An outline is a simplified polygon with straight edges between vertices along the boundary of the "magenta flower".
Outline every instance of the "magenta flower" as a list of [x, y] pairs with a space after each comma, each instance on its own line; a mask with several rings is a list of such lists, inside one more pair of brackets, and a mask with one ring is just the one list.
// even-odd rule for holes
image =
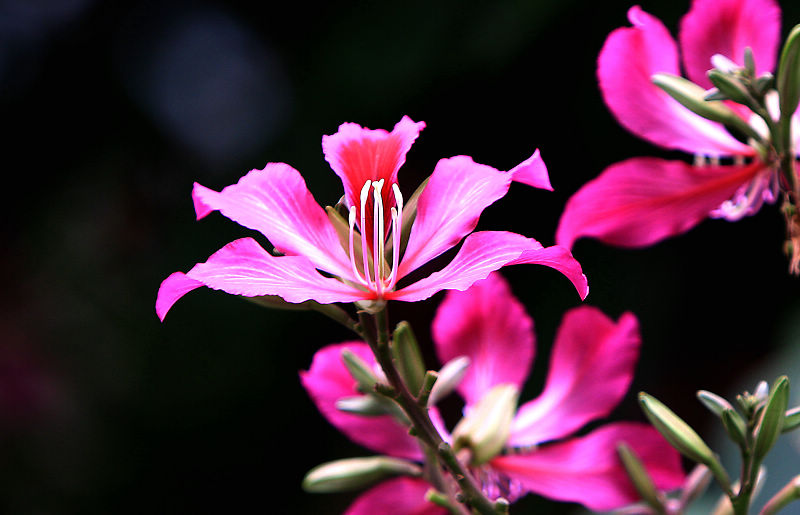
[[[779, 185], [776, 170], [762, 162], [753, 147], [735, 138], [721, 125], [694, 114], [652, 83], [651, 78], [656, 73], [680, 75], [681, 60], [688, 79], [705, 88], [712, 87], [705, 73], [713, 66], [734, 68], [743, 66], [745, 49], [752, 48], [758, 74], [773, 70], [780, 33], [780, 9], [773, 0], [694, 0], [690, 10], [681, 21], [678, 45], [659, 20], [635, 5], [627, 13], [633, 27], [618, 28], [609, 35], [599, 55], [597, 73], [603, 98], [618, 121], [631, 132], [661, 147], [687, 152], [695, 156], [695, 166], [683, 161], [642, 157], [629, 159], [612, 165], [569, 199], [557, 230], [556, 242], [570, 248], [578, 238], [588, 236], [616, 245], [632, 247], [646, 246], [686, 231], [707, 217], [735, 220], [758, 211], [763, 203], [775, 201]], [[761, 134], [766, 132], [766, 124], [746, 107], [728, 102], [729, 107]]]
[[[284, 163], [270, 163], [262, 170], [254, 170], [218, 193], [196, 183], [192, 194], [198, 220], [215, 210], [246, 227], [260, 231], [282, 255], [276, 256], [266, 251], [251, 237], [233, 241], [186, 273], [174, 272], [161, 285], [155, 307], [161, 320], [174, 303], [185, 294], [203, 285], [242, 296], [278, 295], [292, 304], [312, 299], [321, 303], [394, 300], [419, 301], [443, 289], [463, 290], [495, 270], [511, 264], [532, 263], [544, 264], [565, 273], [583, 298], [589, 290], [579, 264], [563, 246], [544, 247], [535, 240], [511, 232], [487, 231], [472, 233], [483, 210], [506, 194], [513, 180], [544, 189], [551, 189], [545, 166], [537, 151], [528, 159], [507, 173], [472, 161], [468, 156], [457, 156], [439, 161], [418, 199], [410, 233], [403, 231], [410, 219], [396, 178], [407, 153], [425, 124], [405, 117], [391, 131], [365, 129], [354, 123], [343, 123], [336, 134], [322, 137], [324, 156], [343, 183], [349, 221], [329, 214], [315, 202], [299, 172]], [[403, 278], [429, 261], [457, 245], [463, 239], [463, 244], [451, 262], [439, 271], [410, 284], [402, 285]], [[403, 250], [403, 236], [409, 237]]]
[[[591, 421], [607, 415], [620, 402], [631, 382], [640, 342], [637, 322], [633, 314], [624, 314], [616, 323], [594, 308], [582, 306], [567, 313], [557, 334], [544, 391], [535, 399], [521, 405], [512, 418], [500, 450], [471, 468], [486, 495], [494, 500], [501, 495], [512, 502], [530, 491], [560, 501], [578, 502], [593, 510], [610, 510], [639, 500], [616, 454], [617, 443], [626, 441], [643, 461], [659, 489], [669, 490], [680, 486], [684, 478], [678, 453], [649, 425], [630, 422], [609, 423], [580, 436], [570, 436]], [[465, 400], [464, 417], [480, 408], [481, 401], [500, 389], [521, 389], [534, 359], [533, 322], [500, 275], [493, 273], [464, 292], [449, 291], [435, 316], [432, 331], [436, 352], [442, 363], [465, 355], [472, 364], [456, 389]], [[336, 409], [337, 400], [358, 395], [356, 384], [341, 361], [342, 350], [349, 349], [379, 371], [366, 344], [359, 341], [327, 346], [316, 353], [309, 371], [301, 372], [301, 381], [324, 416], [352, 440], [376, 452], [413, 460], [423, 459], [416, 441], [407, 434], [407, 428], [390, 416], [362, 417]], [[393, 479], [415, 493], [416, 499], [402, 499], [385, 482], [364, 493], [351, 507], [348, 514], [381, 513], [373, 503], [398, 501], [416, 508], [425, 507], [424, 492], [429, 488], [421, 478]], [[454, 441], [434, 406], [429, 411], [444, 440]], [[409, 509], [392, 513], [419, 513]]]

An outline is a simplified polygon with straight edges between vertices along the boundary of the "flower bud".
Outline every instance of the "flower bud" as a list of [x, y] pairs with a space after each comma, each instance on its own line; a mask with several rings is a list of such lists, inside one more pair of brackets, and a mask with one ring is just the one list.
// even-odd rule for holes
[[731, 75], [716, 69], [712, 69], [707, 72], [707, 76], [714, 86], [729, 99], [746, 106], [753, 106], [753, 100], [744, 84], [739, 80]]
[[782, 432], [787, 432], [800, 427], [800, 406], [799, 406], [786, 411], [783, 425]]
[[388, 476], [401, 475], [420, 476], [422, 471], [419, 466], [405, 460], [383, 456], [374, 456], [372, 457], [345, 459], [328, 462], [317, 466], [307, 473], [302, 483], [302, 487], [306, 492], [321, 493], [340, 492], [358, 489], [373, 483]]
[[387, 407], [386, 402], [373, 395], [361, 395], [359, 396], [347, 397], [338, 399], [335, 403], [335, 407], [341, 411], [362, 416], [378, 416], [392, 414], [392, 410]]
[[377, 377], [365, 362], [350, 350], [346, 349], [341, 352], [341, 357], [346, 367], [351, 375], [356, 381], [363, 392], [368, 393], [374, 390], [375, 385], [378, 381]]
[[725, 399], [711, 392], [703, 390], [698, 390], [697, 396], [701, 403], [708, 408], [711, 412], [720, 417], [721, 417], [723, 412], [727, 409], [733, 409], [732, 405]]
[[666, 513], [663, 501], [650, 476], [641, 461], [632, 449], [625, 443], [620, 443], [617, 447], [618, 454], [624, 466], [628, 476], [642, 499], [658, 513]]
[[800, 100], [800, 24], [793, 28], [788, 37], [782, 51], [779, 63], [777, 75], [777, 89], [781, 98], [780, 107], [781, 113], [785, 113], [783, 116], [789, 117], [796, 109]]
[[442, 367], [438, 373], [438, 378], [434, 384], [429, 398], [428, 405], [431, 406], [435, 405], [442, 399], [451, 393], [460, 383], [465, 375], [470, 364], [470, 359], [466, 356], [460, 356], [449, 361]]
[[472, 464], [477, 465], [483, 464], [498, 454], [503, 448], [509, 438], [511, 425], [516, 409], [518, 397], [518, 389], [512, 384], [501, 384], [491, 388], [460, 422], [456, 426], [453, 431], [454, 449], [469, 448], [472, 453]]
[[403, 378], [412, 394], [416, 395], [420, 391], [426, 370], [418, 344], [408, 322], [403, 321], [398, 324], [393, 334], [391, 345], [392, 354], [401, 377]]
[[754, 431], [755, 441], [753, 452], [753, 458], [756, 463], [760, 463], [774, 444], [781, 432], [783, 425], [788, 402], [789, 390], [789, 381], [786, 376], [782, 376], [774, 383], [765, 407], [763, 409], [759, 420]]

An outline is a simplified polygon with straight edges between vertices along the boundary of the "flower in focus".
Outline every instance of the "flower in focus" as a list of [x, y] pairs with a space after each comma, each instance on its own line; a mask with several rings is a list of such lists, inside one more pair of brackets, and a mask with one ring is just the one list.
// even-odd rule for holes
[[[706, 89], [712, 86], [705, 73], [713, 67], [728, 71], [744, 68], [746, 47], [752, 49], [757, 75], [773, 70], [780, 33], [780, 9], [773, 0], [694, 0], [691, 9], [681, 20], [678, 44], [674, 41], [661, 21], [636, 6], [628, 10], [628, 18], [633, 26], [618, 28], [609, 35], [599, 55], [597, 73], [603, 98], [618, 121], [631, 132], [663, 148], [683, 151], [694, 155], [694, 165], [678, 160], [638, 157], [613, 164], [571, 197], [560, 220], [556, 238], [557, 243], [570, 248], [579, 237], [592, 237], [611, 244], [630, 247], [646, 246], [688, 230], [707, 217], [737, 220], [758, 211], [764, 202], [775, 202], [781, 181], [774, 165], [764, 161], [754, 140], [741, 141], [728, 132], [723, 125], [695, 114], [653, 83], [654, 74], [680, 75], [681, 64], [690, 81]], [[742, 105], [726, 101], [726, 106], [759, 134], [766, 136], [766, 122]], [[799, 133], [794, 131], [794, 149], [798, 150]], [[775, 101], [771, 117], [776, 118], [778, 107]], [[800, 115], [794, 113], [795, 124], [800, 122]]]
[[[679, 487], [684, 479], [678, 453], [649, 425], [632, 422], [608, 423], [578, 437], [573, 434], [590, 422], [606, 415], [620, 402], [631, 382], [640, 342], [636, 317], [626, 313], [616, 323], [594, 308], [585, 306], [568, 311], [559, 329], [544, 390], [537, 398], [516, 408], [516, 398], [531, 368], [535, 351], [532, 321], [500, 275], [493, 273], [464, 292], [450, 291], [439, 308], [432, 329], [436, 352], [442, 363], [467, 357], [471, 365], [456, 388], [464, 400], [464, 417], [450, 434], [435, 406], [430, 408], [431, 417], [439, 432], [468, 462], [484, 493], [491, 499], [503, 497], [512, 502], [530, 492], [561, 501], [576, 502], [597, 511], [614, 509], [638, 501], [638, 496], [617, 456], [617, 444], [625, 441], [642, 460], [658, 488], [665, 490]], [[365, 417], [338, 410], [337, 402], [360, 394], [340, 355], [347, 348], [380, 372], [365, 343], [350, 342], [323, 348], [315, 354], [310, 370], [301, 373], [301, 381], [324, 416], [352, 440], [382, 454], [419, 461], [423, 458], [416, 440], [407, 434], [408, 428], [389, 415]], [[347, 513], [379, 513], [371, 503], [395, 497], [385, 481], [362, 495]], [[392, 479], [414, 485], [419, 494], [415, 506], [424, 506], [423, 493], [430, 487], [420, 478]]]
[[[174, 303], [185, 294], [203, 285], [242, 296], [276, 295], [293, 304], [309, 300], [325, 304], [337, 302], [359, 302], [363, 306], [388, 300], [419, 301], [445, 288], [462, 290], [503, 266], [526, 263], [544, 264], [560, 271], [572, 281], [582, 298], [588, 293], [585, 275], [567, 249], [557, 246], [545, 248], [535, 240], [512, 232], [486, 231], [472, 233], [483, 210], [508, 192], [512, 181], [551, 190], [546, 168], [537, 150], [530, 158], [506, 173], [475, 162], [467, 155], [440, 160], [422, 189], [405, 203], [396, 179], [406, 154], [425, 124], [404, 116], [391, 132], [367, 129], [352, 123], [342, 124], [336, 134], [323, 137], [322, 145], [325, 158], [343, 182], [346, 219], [333, 208], [323, 209], [313, 198], [299, 172], [284, 163], [270, 163], [262, 170], [252, 170], [235, 184], [217, 192], [195, 183], [193, 197], [198, 220], [215, 210], [246, 227], [261, 232], [277, 250], [279, 257], [264, 250], [252, 237], [235, 240], [186, 273], [174, 272], [160, 286], [155, 310], [162, 320]], [[463, 241], [463, 245], [449, 264], [439, 271], [410, 284], [398, 286], [405, 276]]]

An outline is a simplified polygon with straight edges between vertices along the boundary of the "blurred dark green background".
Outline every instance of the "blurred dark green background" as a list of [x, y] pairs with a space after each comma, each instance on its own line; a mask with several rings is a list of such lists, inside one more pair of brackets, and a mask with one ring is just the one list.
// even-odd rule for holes
[[[196, 223], [190, 196], [193, 180], [217, 190], [270, 161], [287, 162], [301, 171], [318, 202], [333, 204], [342, 188], [322, 157], [320, 140], [346, 121], [388, 130], [405, 114], [427, 123], [399, 176], [408, 195], [441, 158], [463, 153], [501, 169], [509, 169], [540, 147], [556, 191], [552, 193], [514, 185], [510, 195], [486, 211], [479, 227], [517, 231], [552, 245], [558, 217], [569, 195], [609, 164], [638, 154], [677, 158], [631, 136], [615, 122], [601, 101], [594, 76], [595, 59], [608, 32], [626, 23], [629, 1], [585, 2], [569, 0], [280, 3], [220, 1], [186, 2], [70, 0], [0, 1], [0, 101], [3, 125], [4, 195], [0, 215], [6, 252], [0, 254], [0, 512], [16, 514], [248, 512], [339, 513], [355, 495], [306, 495], [298, 488], [304, 472], [321, 461], [369, 453], [348, 441], [320, 418], [296, 377], [320, 346], [352, 338], [343, 328], [317, 314], [270, 311], [224, 294], [202, 288], [179, 302], [162, 325], [153, 309], [158, 283], [175, 270], [185, 271], [232, 239], [252, 233], [217, 214]], [[775, 206], [766, 206], [758, 215], [736, 223], [709, 220], [686, 235], [644, 250], [622, 250], [583, 240], [573, 249], [590, 280], [589, 302], [615, 317], [629, 309], [641, 319], [644, 344], [632, 391], [612, 417], [641, 420], [634, 393], [643, 388], [666, 402], [702, 431], [711, 431], [711, 418], [692, 397], [699, 387], [725, 394], [752, 387], [764, 367], [775, 362], [800, 392], [800, 369], [782, 356], [798, 351], [799, 286], [782, 255], [783, 221]], [[565, 310], [580, 303], [573, 289], [559, 273], [540, 267], [512, 267], [504, 273], [537, 322], [538, 364], [522, 399], [531, 399], [541, 387], [553, 334]], [[430, 355], [429, 325], [441, 293], [426, 303], [392, 306], [392, 320], [409, 319]], [[660, 0], [641, 4], [674, 31], [689, 3]], [[554, 513], [563, 507], [529, 497], [514, 512]], [[800, 18], [800, 4], [784, 1], [784, 35]]]

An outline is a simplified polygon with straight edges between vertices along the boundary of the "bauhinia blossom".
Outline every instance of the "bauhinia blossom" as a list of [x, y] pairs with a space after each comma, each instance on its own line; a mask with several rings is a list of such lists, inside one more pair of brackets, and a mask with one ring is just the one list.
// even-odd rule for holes
[[[244, 296], [276, 295], [293, 304], [312, 299], [320, 303], [348, 302], [419, 301], [443, 289], [463, 290], [503, 266], [525, 263], [543, 264], [559, 270], [572, 281], [582, 298], [588, 293], [585, 275], [568, 250], [560, 246], [544, 247], [535, 240], [512, 232], [494, 231], [473, 232], [483, 210], [506, 194], [512, 181], [551, 190], [547, 170], [537, 151], [520, 165], [506, 172], [474, 162], [469, 156], [457, 156], [439, 161], [421, 193], [405, 203], [396, 177], [408, 151], [425, 125], [404, 116], [391, 132], [367, 129], [352, 123], [342, 124], [336, 134], [322, 137], [324, 157], [343, 182], [345, 218], [331, 207], [326, 211], [314, 200], [299, 172], [285, 163], [270, 163], [262, 170], [254, 170], [220, 192], [195, 184], [192, 196], [198, 220], [216, 210], [242, 225], [261, 232], [281, 255], [272, 255], [251, 237], [235, 240], [186, 273], [175, 272], [161, 284], [155, 309], [162, 320], [175, 301], [201, 285]], [[404, 284], [402, 279], [426, 263], [464, 241], [456, 256], [442, 269], [411, 284]]]
[[[579, 237], [593, 237], [611, 244], [630, 247], [646, 246], [688, 230], [707, 217], [735, 220], [758, 211], [764, 202], [775, 202], [779, 189], [779, 178], [775, 165], [762, 162], [751, 139], [747, 144], [734, 137], [720, 124], [701, 117], [684, 107], [653, 83], [654, 74], [680, 75], [681, 63], [689, 80], [704, 88], [712, 87], [705, 73], [713, 67], [727, 70], [744, 67], [745, 49], [751, 48], [758, 74], [774, 69], [780, 34], [780, 9], [773, 0], [694, 0], [690, 10], [681, 20], [678, 44], [674, 41], [661, 21], [636, 6], [627, 11], [632, 27], [617, 28], [608, 37], [599, 55], [597, 73], [603, 98], [618, 121], [631, 132], [661, 147], [694, 154], [694, 164], [678, 160], [638, 157], [613, 164], [569, 199], [557, 230], [556, 242], [569, 248]], [[728, 106], [758, 133], [766, 135], [766, 123], [744, 106], [728, 102]], [[794, 149], [799, 149], [800, 133], [794, 132]], [[800, 118], [795, 112], [795, 125]]]
[[[593, 307], [581, 306], [567, 313], [558, 332], [543, 393], [518, 407], [508, 403], [521, 390], [533, 362], [535, 348], [532, 321], [519, 301], [513, 297], [506, 282], [496, 272], [464, 292], [450, 291], [436, 313], [432, 331], [436, 352], [443, 363], [465, 356], [471, 363], [457, 389], [465, 401], [464, 417], [451, 436], [435, 407], [429, 409], [433, 420], [443, 438], [472, 458], [471, 469], [489, 499], [504, 497], [512, 502], [530, 491], [560, 501], [578, 502], [595, 511], [611, 510], [638, 501], [638, 497], [617, 455], [617, 445], [624, 441], [639, 455], [658, 488], [667, 490], [679, 487], [684, 479], [678, 453], [649, 425], [633, 422], [617, 422], [603, 425], [581, 436], [571, 436], [589, 422], [605, 416], [621, 401], [631, 382], [640, 344], [638, 324], [633, 314], [625, 314], [615, 322]], [[415, 439], [408, 435], [408, 428], [389, 415], [365, 417], [341, 411], [335, 406], [339, 400], [359, 395], [356, 383], [341, 360], [342, 351], [348, 349], [380, 372], [365, 342], [349, 342], [325, 347], [316, 353], [309, 371], [301, 372], [302, 383], [324, 416], [353, 441], [384, 454], [419, 461], [424, 457]], [[398, 504], [396, 514], [439, 513], [422, 497], [429, 487], [422, 478], [400, 478], [379, 484], [363, 494], [348, 510], [349, 515], [380, 513], [380, 506]], [[482, 450], [460, 442], [463, 436], [490, 441], [487, 431], [495, 429], [502, 440], [494, 452], [475, 460]], [[489, 413], [489, 417], [469, 417], [486, 408], [486, 399], [511, 408], [507, 424], [503, 413]]]

